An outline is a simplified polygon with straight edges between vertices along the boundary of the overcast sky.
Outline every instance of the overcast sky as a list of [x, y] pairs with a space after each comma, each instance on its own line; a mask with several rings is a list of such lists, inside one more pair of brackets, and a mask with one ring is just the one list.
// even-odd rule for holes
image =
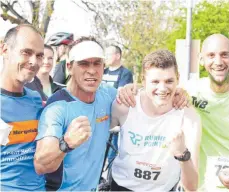
[[[46, 35], [47, 39], [51, 34], [62, 31], [74, 33], [75, 36], [87, 35], [91, 34], [92, 28], [92, 15], [86, 12], [73, 3], [72, 0], [56, 0], [55, 5], [55, 10], [52, 16], [49, 28], [48, 27], [47, 37]], [[1, 17], [0, 20], [0, 37], [5, 35], [4, 34], [8, 31], [7, 30], [14, 26], [9, 22], [3, 21]], [[27, 0], [19, 0], [19, 2], [23, 4]], [[193, 0], [194, 3], [201, 1], [199, 0]], [[44, 1], [46, 0], [41, 0]], [[1, 14], [1, 9], [0, 12]]]

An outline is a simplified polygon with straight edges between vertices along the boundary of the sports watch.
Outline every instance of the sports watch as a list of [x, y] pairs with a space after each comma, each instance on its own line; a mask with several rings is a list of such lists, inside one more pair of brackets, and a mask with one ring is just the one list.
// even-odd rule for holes
[[62, 152], [67, 153], [73, 150], [73, 148], [70, 148], [65, 140], [64, 141], [64, 137], [63, 135], [60, 139], [59, 137], [59, 148]]
[[187, 148], [181, 156], [174, 156], [175, 159], [179, 161], [187, 161], [191, 158], [191, 154], [189, 150]]

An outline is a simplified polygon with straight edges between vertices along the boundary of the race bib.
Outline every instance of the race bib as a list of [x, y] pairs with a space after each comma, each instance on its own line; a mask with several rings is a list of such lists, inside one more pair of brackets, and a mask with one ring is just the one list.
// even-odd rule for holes
[[226, 189], [220, 181], [218, 177], [220, 171], [225, 168], [229, 168], [229, 157], [215, 156], [210, 156], [208, 157], [207, 158], [207, 164], [205, 176], [205, 187], [207, 190], [208, 191], [228, 191], [228, 189]]
[[[130, 156], [129, 161], [129, 166], [128, 173], [129, 177], [136, 181], [138, 181], [142, 183], [147, 183], [157, 185], [163, 185], [168, 182], [166, 181], [169, 179], [174, 179], [175, 184], [178, 181], [180, 169], [179, 165], [175, 160], [174, 162], [173, 158], [168, 157], [160, 159], [160, 161], [148, 156], [148, 158], [146, 154], [141, 157]], [[171, 171], [171, 166], [173, 166], [175, 170]]]
[[132, 179], [140, 181], [146, 183], [150, 182], [150, 183], [158, 181], [160, 181], [161, 176], [161, 166], [146, 161], [138, 160], [137, 160], [132, 163], [132, 165], [133, 165], [129, 172], [129, 173], [132, 178]]

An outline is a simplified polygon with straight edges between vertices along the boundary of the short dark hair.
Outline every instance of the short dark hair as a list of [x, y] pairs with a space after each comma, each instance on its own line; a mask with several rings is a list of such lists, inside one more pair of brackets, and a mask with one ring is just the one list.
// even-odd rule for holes
[[35, 32], [42, 36], [42, 35], [39, 30], [36, 29], [33, 25], [27, 24], [21, 24], [8, 30], [8, 32], [6, 34], [3, 42], [7, 44], [11, 47], [15, 46], [16, 42], [17, 35], [20, 29], [26, 27], [31, 29]]
[[44, 49], [48, 49], [52, 51], [54, 55], [54, 50], [53, 49], [50, 45], [44, 44]]
[[115, 49], [115, 53], [121, 54], [120, 55], [121, 58], [122, 56], [122, 51], [120, 47], [116, 45], [110, 45], [110, 47], [114, 47]]
[[158, 50], [149, 54], [144, 58], [142, 63], [143, 67], [143, 74], [145, 74], [145, 71], [150, 68], [152, 67], [166, 69], [174, 66], [176, 75], [179, 75], [178, 70], [178, 68], [175, 56], [170, 51], [166, 50]]

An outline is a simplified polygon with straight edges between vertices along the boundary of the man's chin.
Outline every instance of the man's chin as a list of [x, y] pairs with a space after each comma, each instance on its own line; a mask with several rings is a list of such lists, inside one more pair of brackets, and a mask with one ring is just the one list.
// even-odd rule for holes
[[156, 106], [160, 108], [160, 107], [164, 107], [168, 105], [169, 103], [169, 101], [156, 101], [154, 102], [155, 106]]
[[158, 104], [158, 107], [164, 107], [168, 106], [168, 103], [162, 103]]
[[32, 83], [34, 81], [34, 77], [30, 78], [24, 78], [18, 81], [21, 82], [23, 84]]
[[210, 79], [217, 85], [220, 86], [224, 85], [224, 84], [229, 82], [228, 79], [229, 81], [229, 79], [225, 77], [219, 78], [221, 77], [214, 77], [210, 75]]
[[86, 92], [91, 93], [95, 93], [97, 91], [98, 87], [98, 86], [94, 87], [86, 87], [85, 90]]

